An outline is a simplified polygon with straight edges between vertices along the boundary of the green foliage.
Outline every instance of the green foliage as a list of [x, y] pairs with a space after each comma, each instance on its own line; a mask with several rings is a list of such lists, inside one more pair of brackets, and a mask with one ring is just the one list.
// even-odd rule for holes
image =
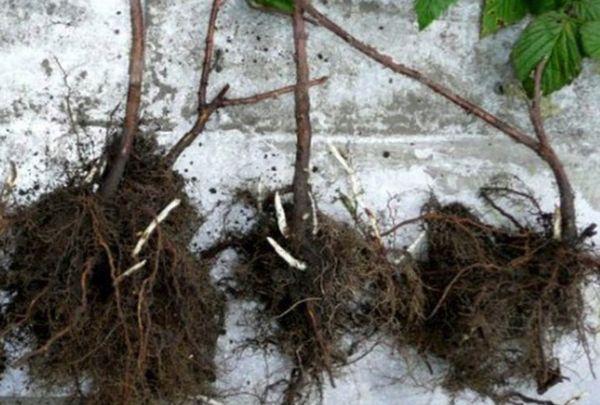
[[537, 15], [545, 13], [550, 11], [554, 11], [559, 9], [567, 3], [571, 3], [571, 0], [525, 0], [531, 13]]
[[583, 25], [580, 30], [582, 39], [583, 47], [587, 55], [600, 61], [600, 20], [598, 21], [594, 21], [588, 22]]
[[278, 12], [282, 13], [289, 14], [293, 13], [294, 5], [294, 0], [247, 0], [248, 4], [252, 7], [266, 11]]
[[496, 32], [500, 29], [515, 23], [519, 21], [525, 17], [528, 11], [528, 8], [524, 0], [487, 0], [485, 2], [482, 16], [481, 35], [484, 36], [492, 34]]
[[449, 7], [458, 0], [415, 0], [414, 6], [417, 16], [419, 27], [420, 29], [424, 29], [432, 22], [443, 14]]
[[576, 0], [572, 2], [571, 7], [572, 14], [579, 19], [583, 21], [600, 21], [600, 0]]
[[[511, 54], [511, 58], [516, 74], [527, 92], [531, 95], [533, 73], [536, 67], [546, 57], [548, 61], [542, 79], [543, 94], [549, 94], [571, 83], [582, 71], [582, 59], [587, 56], [600, 59], [600, 0], [483, 0], [481, 24], [481, 36], [492, 35], [503, 28], [518, 22], [531, 13], [532, 18], [515, 45]], [[420, 29], [423, 29], [442, 14], [456, 0], [415, 0], [415, 7]]]
[[555, 91], [572, 82], [579, 74], [581, 70], [582, 54], [577, 38], [578, 24], [562, 12], [549, 12], [532, 21], [522, 34], [514, 47], [511, 57], [518, 79], [523, 82], [527, 91], [531, 94], [531, 76], [536, 67], [545, 57], [548, 61], [542, 79], [542, 88], [545, 95]]
[[[522, 83], [526, 91], [531, 95], [533, 83], [532, 76], [536, 66], [546, 57], [548, 61], [542, 79], [543, 94], [549, 94], [569, 84], [581, 73], [583, 57], [590, 57], [600, 60], [600, 0], [482, 0], [481, 36], [486, 36], [494, 34], [503, 28], [523, 20], [530, 13], [532, 19], [516, 43], [511, 54], [511, 60], [518, 78]], [[424, 29], [441, 16], [458, 0], [413, 0], [419, 28]], [[288, 14], [293, 12], [294, 0], [246, 0], [251, 7]]]

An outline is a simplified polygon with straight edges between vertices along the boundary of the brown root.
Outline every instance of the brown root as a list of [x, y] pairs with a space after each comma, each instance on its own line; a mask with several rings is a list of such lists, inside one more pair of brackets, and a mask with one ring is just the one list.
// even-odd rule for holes
[[[332, 383], [338, 368], [346, 364], [349, 356], [356, 353], [363, 342], [383, 327], [375, 322], [390, 312], [385, 301], [375, 302], [384, 286], [394, 287], [392, 269], [379, 248], [350, 226], [332, 219], [321, 213], [318, 214], [319, 230], [310, 243], [313, 250], [305, 270], [294, 268], [278, 255], [267, 241], [267, 236], [276, 239], [283, 248], [292, 252], [289, 242], [279, 232], [273, 206], [267, 206], [253, 230], [238, 246], [245, 261], [236, 271], [236, 280], [243, 297], [257, 301], [264, 306], [258, 315], [258, 337], [253, 343], [261, 347], [274, 346], [294, 363], [283, 403], [293, 403], [309, 399], [305, 395], [313, 389], [321, 392], [323, 373], [328, 374]], [[389, 296], [393, 298], [395, 293], [390, 292]], [[288, 204], [287, 213], [292, 209]], [[307, 258], [297, 257], [301, 261]]]
[[[538, 217], [538, 228], [518, 224], [516, 231], [486, 224], [466, 207], [458, 203], [442, 205], [433, 200], [424, 207], [425, 228], [427, 236], [427, 257], [414, 261], [413, 265], [423, 289], [419, 290], [421, 316], [416, 318], [405, 313], [399, 318], [403, 329], [397, 332], [403, 342], [415, 345], [424, 354], [430, 354], [447, 361], [450, 367], [444, 385], [451, 390], [470, 388], [484, 395], [495, 396], [499, 391], [516, 382], [535, 382], [540, 395], [563, 379], [559, 360], [553, 354], [553, 346], [559, 338], [572, 333], [586, 346], [584, 322], [585, 311], [583, 290], [587, 282], [598, 275], [600, 263], [583, 243], [574, 246], [553, 239], [552, 215], [542, 214]], [[398, 298], [402, 301], [415, 300], [414, 294]], [[410, 301], [403, 310], [413, 307]], [[510, 215], [511, 223], [517, 221]], [[506, 217], [507, 211], [499, 211]]]
[[[18, 209], [11, 217], [8, 235], [4, 240], [4, 248], [10, 252], [10, 260], [5, 265], [2, 289], [12, 298], [4, 305], [1, 338], [8, 347], [26, 347], [26, 355], [9, 362], [29, 365], [31, 378], [45, 388], [72, 386], [75, 394], [83, 391], [88, 403], [142, 403], [151, 399], [180, 400], [190, 395], [210, 393], [210, 383], [215, 377], [213, 358], [217, 338], [222, 328], [223, 298], [213, 287], [209, 275], [209, 264], [195, 257], [187, 248], [201, 220], [185, 195], [183, 178], [162, 164], [154, 143], [139, 136], [115, 198], [108, 201], [91, 192], [90, 186], [78, 181], [43, 196], [33, 205]], [[162, 209], [177, 197], [182, 202], [155, 231], [137, 258], [131, 255], [140, 235]]]

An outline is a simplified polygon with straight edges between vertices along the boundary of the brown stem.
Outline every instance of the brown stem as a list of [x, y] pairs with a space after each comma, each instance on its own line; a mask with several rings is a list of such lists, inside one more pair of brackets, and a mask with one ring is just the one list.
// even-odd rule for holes
[[230, 89], [227, 84], [219, 93], [211, 103], [207, 105], [200, 105], [196, 121], [192, 128], [182, 137], [179, 140], [168, 152], [164, 159], [165, 163], [170, 167], [175, 163], [181, 154], [188, 146], [192, 144], [197, 137], [202, 133], [207, 123], [212, 115], [218, 108], [226, 93]]
[[516, 128], [479, 106], [452, 91], [448, 88], [432, 80], [416, 70], [394, 61], [391, 56], [383, 54], [373, 47], [362, 42], [353, 36], [315, 9], [311, 4], [306, 7], [306, 12], [312, 16], [321, 26], [327, 29], [356, 49], [373, 60], [397, 73], [411, 78], [430, 88], [430, 89], [446, 98], [466, 111], [473, 114], [509, 136], [514, 140], [534, 150], [537, 146], [536, 141], [521, 130]]
[[[225, 98], [220, 103], [219, 107], [235, 106], [242, 105], [248, 105], [255, 104], [264, 100], [273, 99], [277, 98], [282, 95], [294, 92], [296, 85], [291, 85], [283, 87], [277, 89], [247, 97], [230, 99]], [[328, 79], [327, 75], [319, 78], [311, 80], [308, 83], [309, 87], [324, 84]]]
[[[541, 115], [539, 115], [539, 99], [535, 102], [536, 118], [535, 122], [537, 139], [529, 135], [481, 107], [468, 100], [446, 87], [425, 76], [420, 72], [405, 65], [398, 63], [390, 56], [383, 54], [373, 47], [362, 42], [353, 36], [322, 14], [311, 5], [306, 5], [305, 10], [319, 25], [325, 28], [371, 59], [385, 67], [397, 73], [414, 79], [468, 112], [476, 116], [493, 127], [501, 131], [515, 141], [527, 147], [535, 153], [550, 166], [556, 181], [561, 201], [561, 211], [562, 219], [561, 224], [563, 240], [568, 243], [575, 243], [577, 239], [576, 217], [574, 203], [574, 194], [562, 163], [548, 142], [544, 132], [538, 132], [541, 127]], [[538, 92], [540, 94], [539, 85], [541, 78], [541, 71], [538, 77]]]
[[312, 223], [311, 219], [312, 213], [309, 194], [310, 190], [309, 177], [310, 154], [312, 130], [310, 120], [310, 99], [308, 90], [309, 74], [307, 47], [307, 34], [303, 15], [307, 2], [303, 0], [296, 0], [294, 6], [294, 10], [292, 18], [296, 68], [295, 107], [296, 130], [297, 140], [295, 168], [293, 182], [293, 204], [292, 225], [295, 242], [297, 246], [303, 245], [308, 233], [308, 224]]
[[[223, 4], [224, 0], [213, 0], [205, 42], [205, 46], [201, 77], [198, 92], [198, 115], [195, 123], [191, 129], [181, 137], [177, 143], [169, 150], [164, 159], [165, 164], [169, 167], [172, 167], [184, 150], [192, 144], [195, 140], [204, 130], [206, 125], [212, 116], [218, 109], [231, 106], [246, 105], [254, 104], [266, 100], [276, 98], [284, 94], [291, 93], [297, 87], [294, 85], [288, 86], [242, 98], [230, 99], [224, 98], [229, 88], [227, 84], [210, 103], [207, 103], [207, 92], [214, 53], [214, 38], [216, 30], [216, 25], [219, 12]], [[322, 77], [308, 83], [309, 86], [320, 85], [326, 81], [328, 77]]]
[[120, 182], [122, 177], [133, 146], [133, 142], [138, 128], [144, 60], [144, 26], [142, 6], [140, 0], [130, 0], [130, 7], [132, 30], [132, 43], [130, 56], [129, 75], [129, 86], [124, 124], [120, 147], [113, 161], [109, 166], [108, 173], [101, 184], [99, 192], [103, 198], [110, 198], [116, 191]]
[[209, 80], [209, 77], [212, 70], [212, 61], [214, 53], [214, 37], [216, 29], [216, 23], [219, 12], [224, 0], [214, 0], [212, 5], [206, 37], [204, 55], [201, 77], [198, 94], [198, 101], [200, 106], [206, 104], [207, 89]]
[[541, 111], [542, 89], [542, 76], [547, 63], [547, 59], [543, 59], [536, 68], [534, 79], [534, 95], [530, 110], [530, 118], [539, 142], [539, 150], [538, 154], [550, 167], [554, 175], [559, 193], [560, 201], [561, 225], [561, 239], [568, 243], [576, 243], [578, 239], [578, 233], [576, 222], [575, 195], [568, 176], [560, 159], [551, 144], [545, 130]]
[[[169, 167], [173, 166], [183, 151], [192, 144], [195, 140], [204, 130], [213, 113], [221, 108], [235, 106], [255, 104], [266, 100], [278, 98], [279, 96], [293, 92], [296, 86], [290, 85], [284, 87], [246, 97], [229, 99], [224, 97], [230, 86], [225, 86], [212, 102], [204, 106], [199, 108], [199, 113], [193, 127], [185, 134], [181, 138], [169, 151], [163, 160]], [[309, 82], [310, 87], [323, 84], [329, 77], [322, 77]]]

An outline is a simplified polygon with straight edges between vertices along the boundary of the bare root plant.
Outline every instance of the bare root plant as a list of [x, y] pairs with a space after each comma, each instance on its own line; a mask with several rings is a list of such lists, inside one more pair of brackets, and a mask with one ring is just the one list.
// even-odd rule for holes
[[[2, 303], [0, 337], [10, 355], [9, 363], [13, 366], [27, 365], [35, 383], [47, 387], [73, 387], [73, 394], [93, 403], [145, 403], [152, 400], [183, 401], [199, 395], [211, 395], [211, 383], [215, 377], [214, 351], [218, 335], [222, 333], [224, 310], [223, 297], [213, 286], [209, 277], [210, 259], [195, 257], [188, 249], [192, 237], [202, 221], [184, 192], [184, 179], [172, 169], [183, 151], [202, 133], [210, 117], [219, 108], [255, 103], [295, 91], [293, 85], [243, 98], [229, 99], [224, 96], [230, 86], [225, 86], [212, 101], [207, 102], [207, 88], [212, 65], [217, 15], [223, 0], [214, 0], [208, 26], [198, 97], [198, 117], [194, 127], [163, 156], [153, 139], [140, 134], [138, 126], [144, 61], [144, 19], [140, 0], [130, 0], [132, 35], [127, 103], [122, 134], [108, 149], [107, 167], [103, 175], [71, 178], [65, 186], [43, 196], [31, 206], [13, 208], [1, 217], [0, 249], [9, 255], [9, 260], [2, 264], [2, 289], [11, 299]], [[307, 84], [321, 84], [325, 77]]]
[[338, 369], [347, 364], [351, 355], [356, 355], [368, 338], [372, 337], [382, 326], [379, 322], [388, 314], [396, 312], [388, 307], [396, 304], [395, 293], [388, 290], [388, 300], [382, 298], [379, 291], [396, 288], [393, 278], [393, 268], [387, 260], [379, 240], [348, 225], [337, 221], [318, 211], [311, 189], [309, 176], [312, 136], [309, 89], [310, 79], [305, 11], [306, 1], [296, 1], [292, 18], [296, 71], [295, 101], [296, 153], [293, 181], [290, 189], [292, 196], [290, 203], [282, 203], [283, 196], [277, 192], [268, 197], [265, 204], [253, 202], [259, 213], [257, 224], [249, 235], [235, 243], [246, 261], [237, 271], [237, 279], [242, 295], [262, 303], [264, 307], [259, 316], [258, 337], [254, 343], [261, 347], [275, 346], [294, 363], [282, 400], [286, 404], [309, 401], [313, 392], [321, 393], [325, 375], [333, 387]]
[[[557, 186], [560, 203], [557, 213], [543, 213], [535, 198], [527, 192], [496, 186], [480, 190], [483, 200], [503, 217], [509, 226], [499, 227], [484, 223], [466, 207], [458, 203], [443, 206], [434, 201], [425, 205], [423, 215], [399, 224], [381, 235], [388, 236], [404, 225], [421, 222], [426, 233], [427, 257], [403, 260], [398, 272], [400, 282], [407, 286], [410, 279], [419, 278], [415, 288], [398, 288], [397, 325], [392, 332], [399, 342], [414, 344], [421, 352], [441, 357], [449, 362], [450, 368], [445, 385], [452, 389], [471, 388], [500, 400], [507, 400], [500, 393], [509, 385], [518, 381], [535, 381], [540, 395], [563, 379], [559, 361], [553, 354], [553, 344], [563, 335], [574, 334], [586, 350], [585, 305], [582, 292], [589, 281], [597, 279], [600, 263], [586, 240], [595, 234], [594, 223], [579, 233], [576, 222], [575, 195], [567, 173], [545, 130], [540, 107], [542, 96], [541, 82], [547, 61], [542, 59], [534, 73], [534, 94], [529, 110], [533, 131], [530, 135], [414, 69], [397, 62], [393, 58], [362, 42], [309, 4], [303, 8], [316, 24], [330, 31], [361, 53], [388, 69], [417, 81], [532, 151], [550, 168]], [[508, 198], [534, 207], [536, 226], [520, 223], [510, 209], [502, 207], [500, 200]]]

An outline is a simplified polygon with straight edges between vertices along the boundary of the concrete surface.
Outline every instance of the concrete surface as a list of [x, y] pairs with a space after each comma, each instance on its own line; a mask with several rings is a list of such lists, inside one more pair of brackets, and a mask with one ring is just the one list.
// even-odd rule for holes
[[[557, 201], [549, 171], [531, 154], [417, 84], [388, 72], [368, 61], [326, 31], [311, 26], [309, 44], [313, 76], [330, 75], [329, 83], [311, 91], [315, 134], [313, 182], [322, 208], [335, 215], [344, 216], [335, 200], [338, 189], [347, 189], [347, 180], [327, 151], [328, 140], [347, 150], [366, 192], [367, 202], [379, 212], [384, 223], [413, 216], [431, 189], [443, 198], [475, 203], [476, 189], [500, 172], [517, 175], [539, 195], [549, 211]], [[126, 0], [0, 0], [0, 171], [0, 179], [8, 173], [8, 161], [16, 163], [19, 173], [15, 202], [23, 202], [61, 183], [61, 166], [78, 158], [78, 144], [84, 145], [83, 158], [97, 156], [112, 128], [118, 124], [125, 98], [129, 37], [129, 14]], [[481, 41], [478, 37], [480, 1], [464, 0], [422, 34], [418, 32], [410, 0], [328, 0], [315, 3], [334, 20], [401, 61], [418, 68], [523, 128], [529, 128], [524, 100], [508, 62], [508, 52], [522, 25]], [[254, 186], [260, 178], [268, 187], [291, 181], [294, 146], [292, 96], [258, 105], [222, 110], [210, 123], [207, 132], [182, 157], [176, 167], [190, 180], [189, 191], [210, 220], [198, 233], [198, 245], [206, 245], [226, 227], [239, 226], [242, 209], [231, 205], [232, 192], [239, 186]], [[190, 126], [194, 118], [195, 101], [209, 0], [146, 0], [148, 46], [141, 129], [156, 136], [162, 145], [172, 145]], [[228, 82], [232, 87], [230, 96], [244, 96], [294, 82], [290, 21], [248, 9], [244, 0], [227, 0], [219, 21], [217, 45], [220, 55], [210, 88], [212, 93]], [[600, 65], [588, 61], [579, 80], [544, 102], [547, 127], [576, 187], [580, 225], [600, 220], [600, 189], [597, 185], [600, 136]], [[396, 373], [402, 365], [390, 362], [388, 354], [378, 353], [352, 369], [337, 390], [326, 390], [326, 404], [399, 403], [397, 398], [411, 398], [411, 403], [445, 403], [451, 400], [440, 390], [428, 393], [390, 386], [381, 387], [381, 374]], [[248, 390], [256, 392], [278, 376], [260, 370], [266, 361], [257, 354], [234, 361], [223, 353], [224, 372], [219, 385], [225, 389], [253, 374]], [[596, 383], [585, 370], [585, 362], [566, 345], [564, 351], [573, 358], [572, 381], [548, 393], [552, 399], [563, 402], [578, 394], [591, 393], [582, 403], [592, 404]], [[241, 303], [232, 303], [228, 335], [223, 341], [224, 353], [245, 330], [236, 321]], [[28, 394], [18, 371], [0, 384], [2, 393]], [[226, 403], [254, 403], [250, 396], [237, 396]], [[400, 236], [399, 244], [414, 237], [409, 229]], [[276, 369], [286, 366], [280, 359], [271, 358]]]

